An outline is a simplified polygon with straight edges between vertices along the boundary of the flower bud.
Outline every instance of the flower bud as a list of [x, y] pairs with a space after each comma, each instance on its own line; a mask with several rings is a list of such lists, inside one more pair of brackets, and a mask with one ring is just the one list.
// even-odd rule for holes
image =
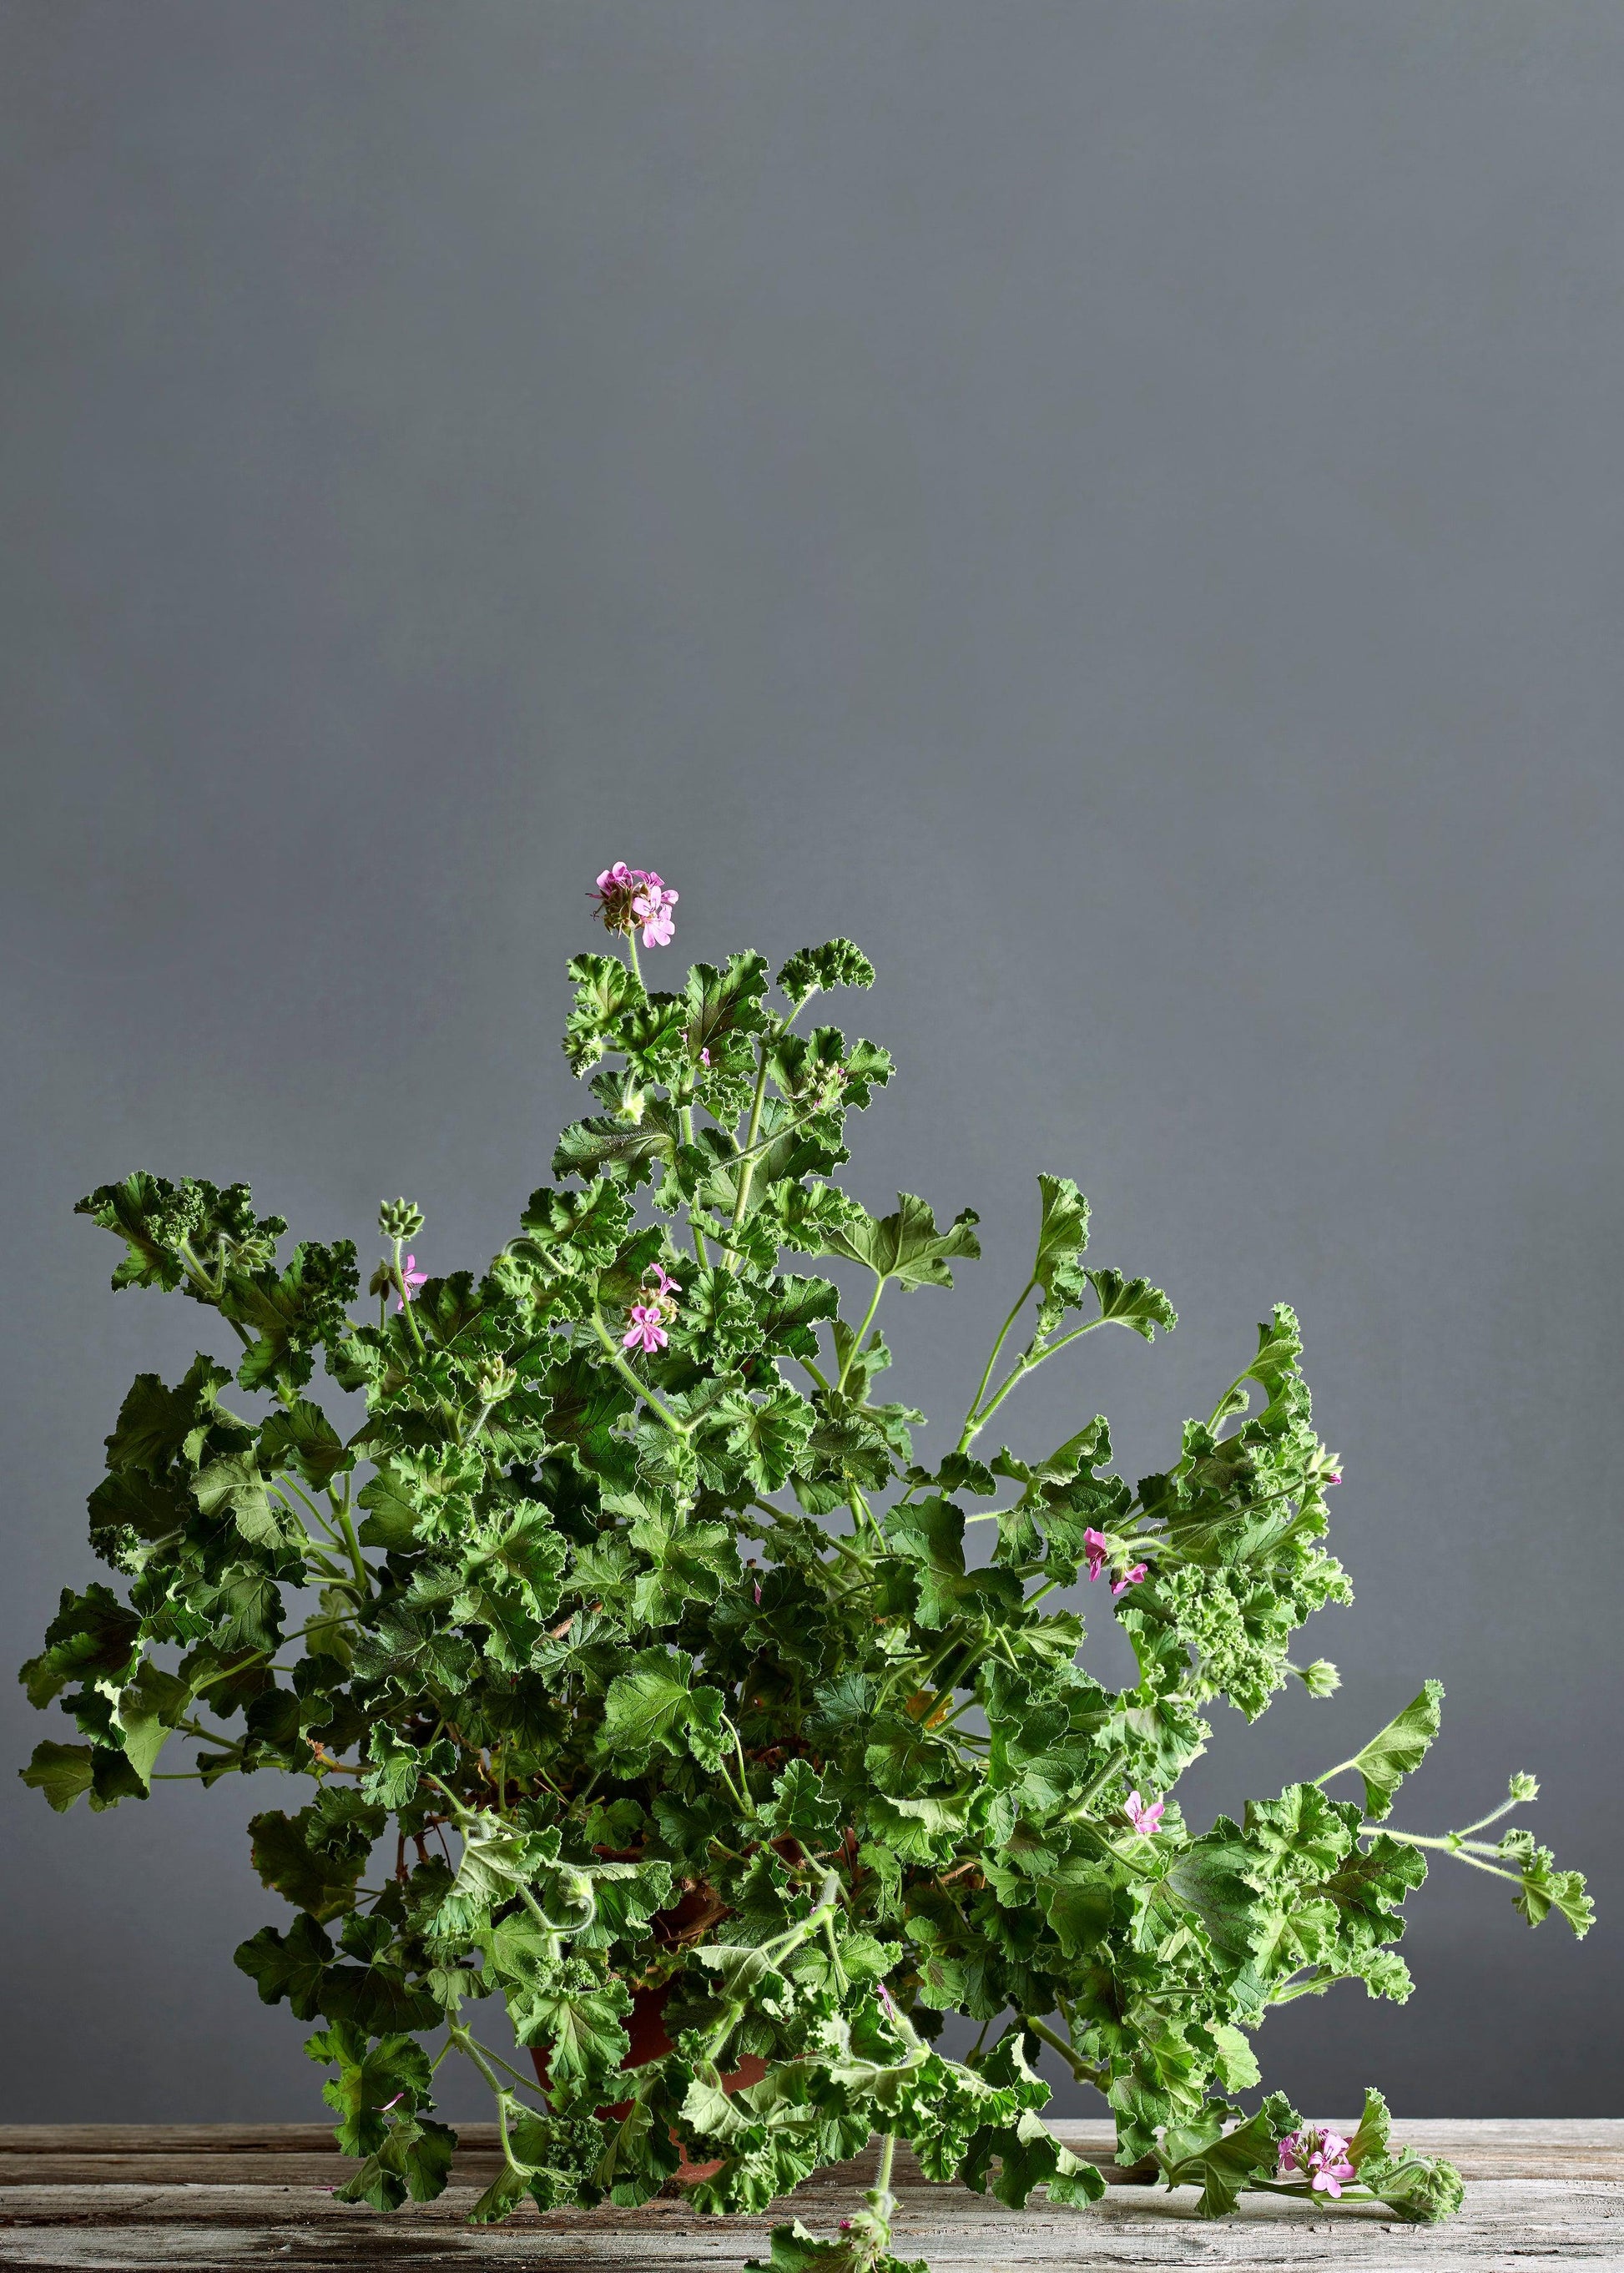
[[516, 1384], [516, 1376], [500, 1357], [487, 1361], [471, 1376], [471, 1384], [475, 1393], [486, 1407], [492, 1406], [511, 1393]]
[[1530, 1774], [1520, 1772], [1513, 1774], [1509, 1779], [1508, 1791], [1510, 1799], [1517, 1803], [1530, 1802], [1538, 1798], [1539, 1787], [1537, 1779]]
[[1310, 1694], [1317, 1698], [1328, 1697], [1340, 1687], [1340, 1675], [1335, 1664], [1320, 1658], [1300, 1669], [1300, 1677]]
[[413, 1204], [401, 1197], [396, 1200], [380, 1202], [379, 1215], [379, 1226], [381, 1234], [387, 1239], [402, 1241], [413, 1238], [424, 1227], [425, 1214]]

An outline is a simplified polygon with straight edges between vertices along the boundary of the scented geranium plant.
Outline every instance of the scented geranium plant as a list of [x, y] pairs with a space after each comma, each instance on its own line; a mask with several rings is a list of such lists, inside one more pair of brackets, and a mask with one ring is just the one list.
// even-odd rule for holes
[[[60, 1698], [82, 1741], [41, 1743], [24, 1775], [56, 1809], [146, 1798], [155, 1782], [279, 1771], [305, 1789], [252, 1819], [252, 1865], [294, 1913], [236, 1952], [261, 1996], [304, 2021], [355, 2173], [343, 2197], [388, 2209], [445, 2186], [455, 2135], [432, 2114], [434, 2072], [449, 2055], [469, 2059], [492, 2091], [503, 2165], [473, 2216], [495, 2220], [519, 2202], [635, 2205], [679, 2177], [706, 2211], [755, 2210], [881, 2136], [870, 2207], [836, 2239], [776, 2230], [777, 2273], [887, 2266], [896, 2141], [936, 2179], [1083, 2206], [1105, 2185], [1044, 2123], [1047, 2065], [1098, 2089], [1116, 2116], [1117, 2164], [1199, 2187], [1204, 2212], [1226, 2211], [1242, 2188], [1384, 2202], [1400, 2219], [1434, 2219], [1459, 2201], [1456, 2172], [1394, 2145], [1379, 2094], [1350, 2139], [1306, 2127], [1278, 2095], [1237, 2104], [1259, 2079], [1251, 2039], [1272, 2007], [1348, 1983], [1402, 2000], [1401, 1907], [1437, 1849], [1507, 1882], [1524, 1917], [1590, 1924], [1582, 1879], [1502, 1819], [1536, 1789], [1526, 1775], [1477, 1823], [1437, 1835], [1392, 1827], [1394, 1796], [1438, 1729], [1432, 1682], [1353, 1759], [1197, 1831], [1171, 1797], [1221, 1697], [1254, 1718], [1291, 1679], [1323, 1697], [1335, 1671], [1289, 1657], [1295, 1630], [1350, 1588], [1323, 1542], [1337, 1465], [1314, 1432], [1295, 1317], [1282, 1306], [1162, 1471], [1132, 1483], [1116, 1474], [1106, 1420], [1087, 1419], [1055, 1448], [999, 1445], [1026, 1377], [1103, 1330], [1154, 1339], [1175, 1314], [1156, 1287], [1089, 1260], [1087, 1202], [1064, 1175], [1038, 1178], [1035, 1248], [951, 1445], [921, 1458], [917, 1413], [883, 1395], [890, 1329], [979, 1253], [973, 1212], [943, 1221], [915, 1196], [876, 1216], [842, 1187], [851, 1121], [893, 1073], [886, 1050], [809, 1017], [814, 1002], [874, 978], [850, 941], [693, 968], [678, 993], [650, 991], [638, 958], [672, 941], [677, 893], [620, 863], [598, 877], [598, 914], [621, 951], [579, 956], [564, 1047], [598, 1109], [566, 1130], [509, 1242], [483, 1272], [440, 1269], [418, 1207], [387, 1202], [365, 1302], [350, 1242], [294, 1245], [240, 1186], [136, 1174], [80, 1203], [126, 1249], [112, 1283], [184, 1294], [236, 1338], [171, 1384], [144, 1373], [125, 1399], [90, 1506], [92, 1544], [119, 1579], [68, 1594], [24, 1680], [40, 1707]], [[1115, 1691], [1089, 1669], [1081, 1601], [1115, 1617], [1133, 1647], [1138, 1679]], [[481, 2040], [479, 2007], [501, 1999], [531, 2074]], [[827, 1256], [860, 1273], [855, 1314], [808, 1264]], [[365, 1407], [337, 1422], [315, 1393], [318, 1368]], [[980, 2031], [961, 2059], [936, 2048], [946, 2014]]]

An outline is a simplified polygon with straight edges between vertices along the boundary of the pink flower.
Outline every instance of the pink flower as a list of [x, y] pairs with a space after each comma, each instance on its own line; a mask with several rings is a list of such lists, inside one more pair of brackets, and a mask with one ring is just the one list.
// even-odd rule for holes
[[1328, 1472], [1325, 1480], [1327, 1485], [1332, 1486], [1339, 1485], [1342, 1480], [1342, 1472], [1338, 1469]]
[[710, 1056], [708, 1047], [703, 1047], [700, 1055], [700, 1062], [708, 1069], [710, 1063]]
[[1349, 2141], [1333, 2131], [1305, 2125], [1280, 2142], [1278, 2174], [1283, 2179], [1295, 2171], [1309, 2178], [1310, 2189], [1339, 2199], [1343, 2183], [1355, 2179], [1357, 2174], [1349, 2157]]
[[665, 887], [658, 873], [634, 868], [618, 861], [600, 873], [596, 881], [597, 913], [606, 928], [613, 932], [628, 932], [641, 926], [644, 947], [669, 945], [674, 930], [672, 914], [680, 895]]
[[417, 1288], [425, 1283], [428, 1274], [417, 1271], [415, 1262], [415, 1255], [408, 1254], [402, 1275], [402, 1293], [396, 1303], [397, 1313], [404, 1309], [406, 1302], [413, 1299]]
[[629, 1328], [623, 1337], [622, 1347], [628, 1350], [639, 1347], [644, 1354], [652, 1354], [666, 1347], [667, 1338], [662, 1321], [662, 1313], [657, 1306], [639, 1304], [631, 1307], [629, 1313]]
[[673, 920], [670, 911], [679, 901], [678, 892], [665, 889], [657, 872], [647, 872], [643, 878], [643, 889], [631, 900], [631, 912], [643, 927], [643, 944], [646, 948], [670, 944], [673, 933]]
[[[676, 1301], [681, 1292], [680, 1285], [670, 1277], [662, 1264], [658, 1262], [649, 1267], [654, 1277], [647, 1290], [659, 1304], [674, 1309]], [[644, 1272], [645, 1285], [649, 1282], [649, 1272]]]
[[1130, 1790], [1124, 1804], [1124, 1811], [1135, 1833], [1143, 1837], [1153, 1837], [1158, 1830], [1166, 1803], [1165, 1798], [1147, 1804], [1138, 1790]]
[[604, 872], [600, 872], [596, 881], [596, 889], [600, 904], [606, 904], [631, 889], [634, 882], [643, 881], [643, 872], [632, 872], [624, 862], [617, 862]]
[[[1111, 1550], [1108, 1535], [1091, 1526], [1083, 1533], [1088, 1579], [1093, 1582], [1106, 1575]], [[1147, 1565], [1141, 1561], [1112, 1583], [1111, 1591], [1113, 1596], [1118, 1596], [1147, 1576]]]

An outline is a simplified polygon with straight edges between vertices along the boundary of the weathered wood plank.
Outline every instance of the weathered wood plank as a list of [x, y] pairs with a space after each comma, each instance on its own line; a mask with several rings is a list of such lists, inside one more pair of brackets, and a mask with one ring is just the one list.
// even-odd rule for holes
[[[349, 2167], [320, 2126], [41, 2127], [0, 2127], [0, 2268], [31, 2273], [227, 2273], [268, 2266], [527, 2269], [531, 2273], [729, 2273], [763, 2251], [767, 2230], [786, 2204], [757, 2218], [702, 2220], [681, 2198], [660, 2199], [635, 2212], [521, 2212], [505, 2227], [473, 2230], [462, 2222], [493, 2164], [491, 2127], [467, 2126], [455, 2183], [440, 2201], [386, 2218], [334, 2202], [329, 2190]], [[1018, 2268], [1024, 2273], [1147, 2273], [1158, 2268], [1375, 2269], [1386, 2273], [1523, 2273], [1534, 2257], [1624, 2269], [1624, 2122], [1504, 2122], [1401, 2124], [1402, 2135], [1427, 2151], [1450, 2153], [1472, 2180], [1462, 2215], [1439, 2230], [1399, 2227], [1377, 2206], [1325, 2207], [1250, 2194], [1224, 2223], [1198, 2221], [1193, 2194], [1118, 2186], [1098, 2208], [1075, 2213], [1038, 2201], [1019, 2214], [960, 2189], [927, 2186], [909, 2157], [898, 2156], [898, 2252], [928, 2257], [936, 2273]], [[823, 2173], [797, 2192], [792, 2209], [816, 2231], [831, 2232], [856, 2203], [873, 2156]], [[1100, 2155], [1109, 2142], [1093, 2124], [1056, 2126], [1073, 2147]]]
[[[1149, 2273], [1152, 2268], [1202, 2266], [1240, 2269], [1379, 2269], [1399, 2273], [1524, 2273], [1530, 2257], [1613, 2266], [1624, 2265], [1624, 2205], [1617, 2190], [1534, 2181], [1485, 2182], [1457, 2220], [1433, 2231], [1399, 2227], [1367, 2209], [1333, 2217], [1270, 2197], [1245, 2196], [1235, 2218], [1215, 2225], [1194, 2219], [1192, 2193], [1113, 2197], [1094, 2211], [1002, 2214], [994, 2221], [903, 2212], [895, 2239], [901, 2254], [928, 2255], [936, 2273], [1019, 2266], [1024, 2273]], [[125, 2273], [125, 2269], [185, 2268], [187, 2273], [230, 2273], [247, 2266], [525, 2268], [535, 2273], [731, 2273], [763, 2246], [765, 2220], [732, 2220], [699, 2235], [680, 2219], [669, 2231], [622, 2229], [618, 2221], [595, 2230], [534, 2217], [487, 2231], [415, 2216], [389, 2221], [355, 2212], [312, 2217], [309, 2198], [290, 2194], [278, 2217], [258, 2188], [225, 2219], [218, 2202], [202, 2217], [184, 2194], [117, 2188], [85, 2205], [94, 2223], [64, 2223], [62, 2192], [6, 2200], [0, 2266], [69, 2273]]]
[[[350, 2165], [339, 2157], [329, 2127], [312, 2125], [76, 2125], [0, 2126], [0, 2185], [200, 2183], [320, 2186], [338, 2184]], [[1545, 2121], [1508, 2119], [1396, 2121], [1395, 2132], [1422, 2152], [1449, 2155], [1468, 2178], [1624, 2177], [1624, 2119]], [[496, 2134], [493, 2124], [463, 2124], [457, 2172], [470, 2186], [485, 2184], [494, 2167]], [[1110, 2134], [1092, 2124], [1057, 2122], [1054, 2129], [1073, 2149], [1112, 2171]], [[859, 2186], [867, 2182], [862, 2158], [808, 2183]], [[900, 2172], [906, 2174], [910, 2159], [904, 2149]], [[1351, 2132], [1352, 2118], [1335, 2125]]]

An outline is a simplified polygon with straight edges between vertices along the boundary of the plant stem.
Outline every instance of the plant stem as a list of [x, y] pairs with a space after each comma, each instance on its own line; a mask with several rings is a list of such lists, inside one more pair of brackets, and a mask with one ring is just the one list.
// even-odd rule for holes
[[403, 1241], [397, 1237], [393, 1240], [394, 1270], [401, 1305], [420, 1355], [426, 1356], [426, 1348], [414, 1313], [413, 1305], [402, 1275], [401, 1257]]
[[643, 1383], [627, 1362], [605, 1326], [595, 1301], [592, 1314], [592, 1322], [597, 1337], [615, 1369], [636, 1392], [639, 1398], [653, 1410], [673, 1434], [686, 1437], [690, 1432], [690, 1427], [678, 1420], [650, 1387]]
[[853, 1362], [861, 1351], [861, 1345], [876, 1312], [886, 1282], [884, 1276], [876, 1278], [875, 1292], [861, 1325], [853, 1339], [834, 1384], [836, 1393], [843, 1392], [846, 1378]]
[[887, 2132], [882, 2138], [875, 2188], [869, 2191], [867, 2198], [876, 2214], [889, 2223], [896, 2206], [891, 2187], [897, 2138], [895, 2132]]
[[[767, 1055], [766, 1037], [758, 1038], [756, 1076], [736, 1197], [731, 1220], [735, 1232], [747, 1211], [755, 1166], [753, 1152], [756, 1143], [765, 1097], [767, 1076]], [[729, 1253], [728, 1264], [730, 1274], [736, 1274], [742, 1261], [736, 1249]]]
[[1083, 1815], [1101, 1789], [1120, 1771], [1127, 1758], [1126, 1750], [1120, 1750], [1111, 1755], [1105, 1764], [1085, 1786], [1078, 1797], [1059, 1819], [1064, 1823]]
[[1370, 1827], [1387, 1830], [1388, 1835], [1402, 1843], [1447, 1852], [1462, 1863], [1516, 1885], [1522, 1884], [1522, 1873], [1500, 1867], [1466, 1851], [1456, 1840], [1448, 1836], [1427, 1836], [1390, 1830], [1385, 1826]]
[[1097, 2082], [1097, 2070], [1042, 2021], [1031, 2014], [1022, 2014], [1019, 2017], [1024, 2027], [1063, 2058], [1079, 2081], [1093, 2083]]
[[1000, 1352], [1021, 1309], [1038, 1282], [1034, 1279], [1027, 1281], [1003, 1324], [989, 1354], [966, 1418], [958, 1449], [961, 1453], [966, 1450], [974, 1432], [973, 1425], [981, 1399], [986, 1390]]
[[1109, 1321], [1098, 1317], [1039, 1349], [1034, 1343], [1021, 1356], [984, 1408], [973, 1414], [966, 1424], [967, 1433], [961, 1438], [960, 1450], [965, 1451], [1011, 1392], [1029, 1373], [1064, 1347]]
[[[689, 1226], [696, 1258], [702, 1268], [708, 1268], [708, 1253], [703, 1235], [690, 1212]], [[695, 1140], [692, 1106], [685, 1103], [680, 1109], [680, 1121], [685, 1144], [691, 1147]]]
[[348, 1503], [339, 1512], [345, 1542], [355, 1571], [357, 1583], [365, 1599], [370, 1599], [372, 1592], [371, 1575], [365, 1564], [350, 1506]]

